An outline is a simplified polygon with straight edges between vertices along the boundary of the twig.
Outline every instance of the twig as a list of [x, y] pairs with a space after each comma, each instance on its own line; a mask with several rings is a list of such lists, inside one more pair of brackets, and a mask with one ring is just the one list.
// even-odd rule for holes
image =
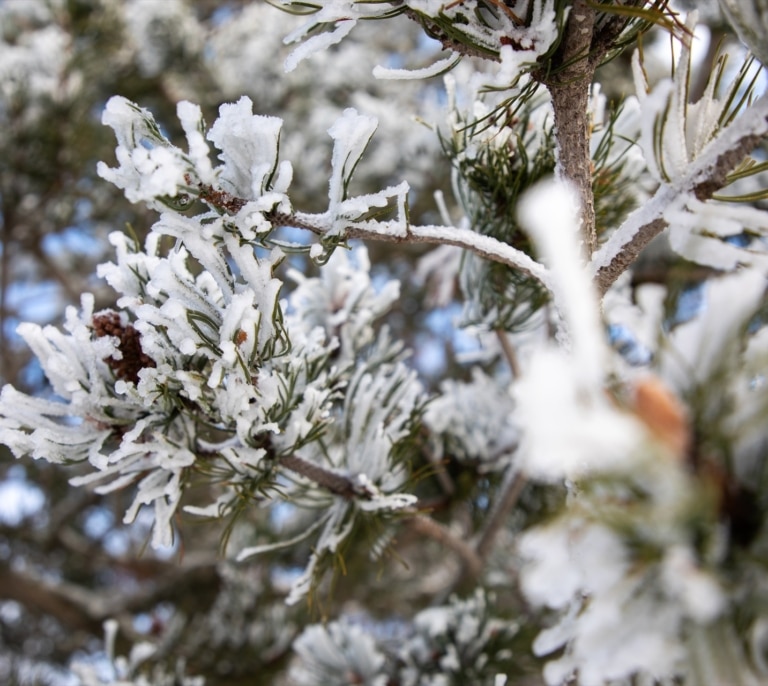
[[521, 374], [521, 369], [517, 355], [508, 335], [505, 331], [496, 328], [495, 333], [500, 344], [504, 355], [510, 368], [512, 374], [515, 379], [519, 378]]
[[144, 584], [133, 594], [117, 594], [107, 590], [99, 591], [59, 579], [54, 583], [38, 577], [32, 570], [26, 569], [22, 575], [6, 565], [0, 565], [0, 597], [15, 600], [31, 610], [51, 616], [70, 629], [87, 631], [95, 635], [100, 635], [102, 620], [129, 612], [133, 613], [147, 610], [164, 601], [173, 602], [187, 594], [199, 597], [218, 588], [219, 581], [216, 560], [209, 560], [192, 565], [163, 564], [160, 560], [156, 563], [160, 571], [157, 575], [158, 583]]
[[476, 553], [480, 560], [484, 562], [490, 553], [497, 535], [512, 510], [517, 503], [526, 483], [524, 474], [510, 467], [501, 488], [501, 493], [495, 507], [487, 521], [476, 546]]
[[470, 545], [450, 532], [447, 528], [429, 517], [421, 515], [408, 520], [411, 527], [416, 531], [430, 537], [456, 552], [461, 558], [468, 572], [475, 578], [480, 575], [482, 568], [482, 560]]
[[444, 462], [436, 457], [430, 446], [426, 442], [426, 435], [428, 432], [424, 428], [423, 433], [425, 436], [425, 444], [421, 449], [427, 460], [434, 468], [434, 473], [439, 483], [445, 494], [449, 496], [455, 494], [455, 486], [450, 476], [445, 468]]
[[364, 497], [369, 496], [363, 487], [351, 477], [324, 468], [294, 455], [279, 457], [279, 464], [287, 469], [312, 481], [323, 488], [336, 495], [349, 498], [354, 497]]
[[[363, 221], [345, 226], [343, 237], [399, 243], [450, 245], [468, 250], [488, 260], [504, 264], [541, 282], [545, 287], [549, 288], [549, 279], [548, 270], [525, 253], [509, 245], [490, 236], [483, 235], [471, 230], [449, 226], [429, 225], [412, 225], [397, 221]], [[264, 215], [275, 226], [286, 226], [309, 231], [319, 236], [327, 234], [329, 230], [323, 214], [310, 214], [298, 212], [289, 214], [275, 212]], [[247, 201], [227, 193], [227, 203], [217, 208], [234, 215], [236, 209], [245, 205]], [[206, 186], [206, 193], [210, 196], [217, 192]]]
[[538, 280], [548, 289], [550, 285], [548, 269], [521, 251], [490, 236], [480, 234], [468, 229], [432, 225], [408, 226], [407, 234], [403, 234], [391, 229], [394, 223], [380, 222], [378, 223], [362, 223], [349, 226], [346, 230], [347, 237], [401, 243], [418, 243], [450, 245], [462, 248], [491, 261], [506, 265]]
[[1, 193], [2, 201], [1, 213], [2, 219], [2, 225], [0, 243], [1, 250], [0, 257], [0, 380], [12, 382], [11, 373], [12, 366], [10, 356], [10, 347], [7, 340], [6, 331], [6, 322], [10, 314], [7, 308], [7, 298], [10, 281], [10, 265], [12, 246], [12, 226], [15, 221], [14, 217], [15, 209], [8, 192]]
[[726, 185], [728, 175], [768, 134], [768, 97], [764, 96], [756, 102], [706, 147], [681, 179], [661, 186], [651, 200], [630, 215], [593, 257], [592, 269], [598, 290], [603, 295], [616, 280], [637, 258], [645, 247], [669, 225], [663, 214], [671, 204], [683, 195], [692, 194], [700, 201], [710, 199], [714, 193]]

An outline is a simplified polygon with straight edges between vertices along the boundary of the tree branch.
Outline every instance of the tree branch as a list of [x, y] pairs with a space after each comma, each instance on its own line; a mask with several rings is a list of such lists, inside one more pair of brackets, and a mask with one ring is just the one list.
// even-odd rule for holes
[[279, 458], [278, 463], [287, 469], [308, 479], [333, 494], [348, 498], [357, 497], [365, 498], [366, 494], [352, 477], [329, 470], [294, 455], [288, 455]]
[[512, 510], [518, 501], [526, 482], [526, 476], [518, 471], [508, 473], [504, 481], [499, 499], [482, 532], [476, 546], [476, 552], [481, 561], [485, 561], [493, 548], [493, 544], [498, 533]]
[[[612, 14], [610, 10], [598, 12], [600, 6], [589, 0], [574, 0], [564, 30], [561, 42], [546, 71], [542, 70], [534, 76], [547, 86], [552, 99], [558, 156], [557, 175], [572, 183], [578, 194], [581, 206], [581, 229], [585, 255], [589, 260], [597, 247], [597, 234], [592, 181], [592, 162], [590, 148], [589, 96], [596, 69], [610, 51], [616, 47], [616, 42], [631, 19], [618, 13]], [[642, 4], [642, 0], [629, 0], [618, 5], [634, 6]]]
[[[483, 235], [471, 230], [449, 226], [431, 225], [412, 225], [397, 221], [367, 221], [348, 225], [344, 230], [344, 237], [398, 243], [449, 245], [464, 249], [488, 260], [504, 264], [541, 282], [546, 288], [550, 287], [549, 273], [546, 267], [519, 250], [490, 236]], [[327, 234], [329, 229], [324, 226], [325, 220], [323, 215], [306, 214], [298, 212], [290, 215], [276, 214], [266, 217], [276, 226], [287, 226], [308, 230], [320, 236]]]
[[495, 333], [501, 347], [504, 356], [510, 368], [513, 378], [518, 379], [521, 375], [521, 369], [518, 357], [506, 331], [496, 328]]
[[156, 583], [146, 583], [133, 594], [116, 594], [112, 591], [87, 589], [73, 583], [60, 580], [54, 583], [38, 578], [30, 568], [19, 573], [6, 565], [0, 566], [0, 597], [15, 600], [33, 612], [53, 617], [63, 626], [76, 631], [86, 631], [94, 635], [101, 635], [103, 620], [127, 613], [134, 613], [150, 609], [165, 601], [172, 602], [177, 601], [186, 594], [199, 597], [218, 588], [219, 580], [215, 559], [192, 564], [178, 565], [155, 561], [159, 571], [155, 576]]
[[560, 177], [569, 180], [574, 186], [580, 199], [582, 223], [581, 230], [587, 257], [591, 256], [597, 244], [589, 136], [589, 93], [595, 70], [594, 62], [589, 59], [595, 21], [595, 11], [586, 0], [574, 0], [565, 28], [561, 44], [553, 61], [560, 66], [545, 82], [552, 99], [558, 154], [557, 172]]
[[663, 214], [667, 208], [681, 196], [691, 194], [701, 201], [710, 199], [714, 193], [726, 185], [728, 175], [768, 134], [768, 97], [763, 96], [710, 143], [691, 165], [687, 174], [678, 180], [661, 186], [651, 200], [631, 214], [594, 256], [591, 266], [599, 293], [604, 294], [616, 280], [637, 258], [645, 247], [669, 225]]
[[469, 573], [476, 579], [482, 571], [483, 562], [472, 547], [464, 541], [451, 533], [445, 526], [426, 516], [417, 516], [407, 520], [414, 530], [430, 537], [456, 552], [461, 558]]

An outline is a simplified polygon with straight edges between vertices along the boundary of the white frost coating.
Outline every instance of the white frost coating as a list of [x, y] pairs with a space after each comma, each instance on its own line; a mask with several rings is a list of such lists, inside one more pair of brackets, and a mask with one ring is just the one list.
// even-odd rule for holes
[[[614, 585], [622, 578], [628, 567], [627, 555], [620, 537], [604, 526], [585, 523], [572, 516], [526, 532], [520, 540], [519, 551], [525, 562], [520, 575], [521, 587], [527, 598], [535, 604], [555, 609], [566, 609], [578, 594], [599, 592]], [[537, 654], [546, 654], [558, 646], [546, 646], [547, 638], [539, 638]]]
[[154, 199], [158, 196], [174, 197], [178, 192], [180, 186], [184, 185], [186, 168], [177, 151], [166, 147], [154, 147], [149, 149], [142, 147], [127, 148], [119, 146], [116, 150], [116, 156], [119, 163], [119, 168], [110, 168], [102, 162], [98, 162], [97, 169], [99, 176], [124, 190], [127, 199], [133, 202], [144, 202], [153, 207], [157, 205]]
[[744, 138], [753, 136], [758, 137], [765, 135], [768, 130], [768, 98], [763, 96], [749, 107], [702, 150], [700, 155], [690, 164], [684, 176], [670, 184], [662, 184], [651, 200], [633, 212], [595, 254], [591, 263], [591, 269], [593, 274], [610, 264], [641, 228], [662, 217], [667, 207], [682, 195], [688, 196], [698, 185], [711, 177], [713, 167], [721, 157], [729, 151], [739, 147]]
[[669, 226], [669, 244], [673, 250], [690, 261], [717, 269], [731, 271], [740, 266], [751, 266], [765, 271], [768, 267], [768, 255], [760, 242], [750, 240], [745, 248], [721, 239], [733, 236], [742, 236], [746, 230], [768, 236], [768, 219], [765, 212], [744, 204], [724, 203], [713, 200], [704, 203], [690, 195], [681, 196], [668, 207], [663, 215]]
[[442, 74], [456, 65], [461, 58], [460, 53], [452, 53], [451, 55], [427, 67], [412, 70], [389, 68], [378, 65], [373, 69], [373, 76], [378, 79], [395, 80], [422, 79], [431, 78]]
[[182, 103], [179, 107], [190, 145], [190, 156], [186, 155], [163, 137], [151, 113], [120, 96], [113, 96], [108, 102], [102, 116], [102, 122], [114, 129], [118, 144], [115, 152], [119, 167], [111, 168], [101, 161], [97, 166], [98, 175], [124, 190], [126, 197], [132, 202], [144, 202], [154, 209], [162, 209], [163, 205], [158, 199], [175, 197], [181, 188], [187, 185], [186, 175], [198, 175], [202, 178], [212, 178], [211, 165], [207, 158], [207, 147], [195, 127], [199, 124], [199, 115], [189, 103]]
[[190, 158], [198, 174], [200, 181], [205, 184], [213, 184], [216, 179], [209, 156], [210, 150], [204, 136], [204, 123], [200, 106], [186, 101], [182, 101], [177, 104], [177, 115], [187, 138]]
[[472, 382], [466, 383], [450, 379], [441, 384], [440, 395], [428, 404], [424, 419], [425, 423], [440, 440], [435, 450], [435, 460], [443, 459], [443, 443], [449, 444], [451, 458], [475, 465], [480, 473], [501, 470], [507, 467], [518, 442], [519, 432], [513, 420], [515, 406], [507, 387], [487, 375], [478, 367], [472, 370]]
[[149, 135], [147, 122], [154, 121], [153, 115], [147, 110], [136, 105], [122, 96], [113, 96], [108, 100], [101, 118], [102, 124], [113, 129], [119, 147], [131, 149], [140, 141], [142, 136]]
[[[238, 562], [245, 560], [251, 557], [291, 546], [306, 539], [313, 534], [324, 525], [325, 525], [328, 517], [324, 515], [303, 531], [296, 536], [289, 539], [283, 539], [274, 543], [248, 547], [243, 549], [237, 554], [236, 558]], [[195, 512], [189, 508], [184, 508], [188, 511]]]
[[523, 252], [490, 236], [486, 236], [466, 228], [449, 226], [431, 225], [411, 225], [404, 227], [398, 222], [394, 227], [392, 222], [371, 222], [366, 224], [359, 224], [354, 227], [355, 236], [359, 238], [388, 236], [406, 233], [413, 242], [424, 242], [456, 246], [468, 249], [494, 260], [525, 271], [549, 288], [551, 278], [549, 270]]
[[736, 334], [751, 320], [764, 295], [766, 284], [765, 278], [759, 271], [745, 270], [722, 278], [709, 281], [705, 292], [706, 307], [700, 316], [675, 328], [669, 338], [669, 348], [661, 357], [660, 364], [663, 375], [681, 394], [696, 384], [705, 382], [720, 368], [728, 362], [728, 357], [740, 355]]
[[254, 115], [252, 111], [253, 103], [249, 97], [243, 96], [235, 104], [225, 103], [219, 108], [219, 116], [209, 131], [207, 137], [222, 152], [219, 156], [223, 163], [219, 178], [223, 185], [240, 198], [249, 199], [259, 198], [268, 188], [268, 184], [278, 165], [277, 157], [282, 120], [276, 117]]
[[[480, 46], [491, 54], [499, 54], [499, 65], [490, 72], [475, 71], [477, 84], [503, 89], [516, 88], [519, 80], [550, 48], [559, 37], [559, 28], [554, 0], [532, 3], [530, 21], [523, 26], [507, 11], [487, 12], [473, 0], [469, 5], [464, 2], [447, 3], [442, 0], [409, 0], [407, 6], [426, 17], [455, 19], [456, 42]], [[382, 18], [393, 11], [390, 3], [373, 2], [361, 3], [348, 0], [317, 0], [307, 22], [286, 37], [285, 44], [305, 40], [286, 60], [286, 71], [293, 71], [300, 61], [312, 54], [336, 44], [345, 37], [360, 20]], [[427, 68], [417, 71], [376, 69], [375, 76], [382, 78], [422, 78], [434, 76], [441, 71], [452, 68], [458, 60], [453, 55]], [[527, 15], [528, 7], [517, 10]], [[562, 11], [562, 18], [567, 17], [568, 9]], [[515, 45], [514, 50], [509, 41]]]
[[344, 621], [321, 625], [314, 625], [307, 627], [294, 643], [294, 649], [301, 661], [291, 669], [290, 676], [291, 682], [297, 686], [318, 686], [348, 682], [351, 674], [359, 683], [371, 686], [385, 686], [387, 679], [383, 669], [385, 658], [376, 645], [374, 640], [362, 627]]
[[[12, 28], [0, 41], [0, 97], [7, 103], [12, 101], [21, 90], [33, 101], [27, 105], [28, 112], [24, 116], [35, 120], [45, 110], [36, 106], [35, 100], [42, 97], [60, 98], [66, 89], [76, 87], [74, 78], [67, 76], [67, 67], [70, 61], [71, 35], [48, 19], [47, 25], [37, 30], [29, 30], [36, 22], [30, 22], [27, 28], [14, 37]], [[11, 13], [20, 11], [24, 4], [31, 7], [32, 3], [17, 3], [15, 7], [8, 7]], [[13, 22], [0, 15], [0, 24], [5, 21], [12, 26]], [[40, 10], [45, 14], [53, 10], [47, 7]]]
[[719, 616], [726, 606], [726, 599], [722, 589], [713, 576], [700, 569], [691, 550], [681, 545], [672, 547], [668, 550], [662, 563], [661, 577], [663, 583], [671, 595], [679, 597], [685, 610], [696, 622], [707, 623]]
[[546, 664], [544, 675], [546, 683], [557, 686], [578, 672], [578, 684], [601, 686], [610, 681], [627, 678], [639, 670], [660, 679], [674, 675], [683, 667], [686, 651], [680, 631], [687, 620], [710, 621], [723, 609], [722, 592], [714, 578], [696, 567], [692, 552], [682, 545], [672, 545], [660, 564], [636, 564], [621, 537], [603, 525], [585, 521], [575, 514], [525, 533], [520, 542], [520, 551], [525, 561], [521, 574], [522, 590], [532, 602], [561, 610], [560, 622], [538, 634], [533, 646], [536, 655], [545, 656], [562, 650], [561, 656]]
[[142, 75], [154, 77], [161, 73], [169, 62], [174, 51], [186, 55], [196, 54], [201, 50], [203, 41], [203, 28], [194, 15], [194, 9], [182, 0], [164, 0], [160, 2], [153, 0], [124, 0], [115, 9], [121, 13], [121, 20], [125, 23], [127, 38], [136, 56]]
[[[641, 104], [643, 126], [640, 142], [648, 167], [661, 185], [651, 201], [637, 209], [608, 240], [592, 258], [592, 272], [596, 273], [602, 268], [607, 267], [642, 227], [662, 218], [671, 203], [692, 206], [698, 201], [692, 195], [697, 186], [711, 178], [720, 159], [730, 150], [740, 147], [744, 138], [763, 136], [767, 130], [768, 106], [765, 96], [749, 106], [726, 128], [719, 130], [719, 121], [729, 104], [729, 98], [715, 99], [715, 79], [711, 79], [701, 99], [696, 104], [688, 104], [689, 53], [687, 47], [682, 53], [675, 70], [675, 80], [666, 79], [655, 86], [649, 93], [638, 55], [633, 55], [633, 66], [638, 98]], [[689, 259], [701, 258], [703, 264], [711, 265], [720, 259], [720, 266], [732, 265], [735, 256], [717, 255], [711, 245], [695, 236], [688, 238], [683, 232], [690, 233], [690, 225], [680, 226], [674, 241]], [[720, 244], [721, 253], [734, 253], [729, 247]], [[681, 219], [678, 214], [671, 219]]]
[[387, 281], [382, 287], [375, 289], [371, 280], [370, 265], [367, 249], [361, 246], [350, 253], [339, 250], [335, 251], [317, 278], [309, 278], [293, 269], [287, 276], [298, 283], [289, 298], [289, 322], [292, 333], [310, 336], [320, 328], [329, 341], [338, 338], [339, 348], [338, 353], [340, 366], [352, 364], [356, 350], [368, 345], [374, 340], [374, 322], [396, 302], [400, 294], [400, 283], [394, 280]]
[[[658, 182], [674, 181], [684, 176], [691, 162], [696, 159], [716, 134], [720, 125], [720, 121], [729, 105], [728, 92], [720, 101], [716, 97], [715, 88], [717, 79], [711, 77], [705, 90], [698, 102], [689, 104], [690, 86], [690, 41], [684, 41], [674, 72], [674, 78], [661, 81], [649, 93], [642, 73], [637, 52], [633, 55], [633, 67], [642, 109], [642, 128], [641, 145], [650, 169]], [[685, 25], [692, 35], [696, 24], [697, 12], [690, 12]]]
[[605, 345], [602, 337], [596, 298], [591, 281], [580, 256], [579, 240], [580, 236], [579, 207], [577, 197], [569, 187], [559, 181], [549, 181], [538, 185], [526, 193], [520, 203], [518, 211], [521, 223], [531, 234], [540, 252], [549, 266], [555, 303], [566, 323], [566, 333], [572, 346], [574, 362], [585, 385], [595, 388], [602, 384]]
[[[402, 484], [405, 476], [402, 469], [392, 464], [389, 447], [407, 436], [410, 419], [420, 402], [422, 390], [414, 372], [401, 363], [397, 363], [372, 373], [363, 364], [350, 380], [345, 402], [345, 412], [347, 440], [344, 466], [350, 473], [363, 475], [380, 489], [389, 493], [397, 490]], [[385, 503], [378, 497], [374, 497], [374, 510]]]
[[329, 185], [329, 203], [328, 216], [334, 223], [333, 228], [329, 231], [330, 235], [339, 234], [343, 229], [343, 224], [339, 222], [339, 209], [341, 204], [345, 199], [347, 185], [354, 170], [378, 125], [377, 120], [373, 117], [362, 115], [352, 108], [347, 108], [342, 115], [333, 125], [328, 132], [334, 141], [334, 145], [332, 157], [332, 174]]
[[324, 527], [317, 541], [313, 547], [313, 551], [309, 561], [303, 573], [293, 584], [285, 602], [289, 605], [293, 605], [306, 597], [311, 588], [312, 582], [315, 577], [315, 569], [319, 563], [321, 558], [327, 554], [333, 554], [338, 550], [338, 546], [344, 541], [351, 532], [354, 524], [354, 517], [350, 517], [351, 504], [337, 497], [328, 509]]
[[[314, 53], [324, 50], [338, 43], [351, 32], [357, 22], [353, 20], [344, 20], [338, 22], [334, 30], [317, 34], [307, 39], [286, 58], [285, 65], [285, 71], [288, 72], [295, 70], [299, 63]], [[288, 37], [285, 40], [286, 43], [294, 42]]]
[[[644, 428], [630, 415], [622, 412], [605, 397], [601, 387], [585, 387], [579, 364], [575, 358], [548, 347], [532, 355], [525, 373], [514, 386], [514, 396], [517, 406], [515, 418], [522, 435], [518, 456], [520, 467], [531, 477], [545, 482], [558, 483], [566, 479], [584, 478], [596, 473], [627, 473], [638, 466], [634, 455], [645, 438]], [[558, 417], [554, 426], [551, 417]]]

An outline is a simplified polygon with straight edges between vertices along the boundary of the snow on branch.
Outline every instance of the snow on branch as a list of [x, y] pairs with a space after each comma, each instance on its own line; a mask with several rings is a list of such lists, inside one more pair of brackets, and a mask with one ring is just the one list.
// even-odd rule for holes
[[287, 10], [309, 15], [309, 19], [284, 39], [287, 44], [303, 41], [286, 59], [285, 71], [293, 71], [301, 61], [340, 42], [361, 20], [386, 19], [402, 14], [421, 24], [428, 35], [438, 40], [451, 54], [428, 67], [416, 70], [376, 68], [373, 75], [379, 78], [427, 78], [453, 68], [464, 55], [477, 56], [499, 64], [499, 83], [507, 86], [523, 74], [536, 68], [542, 58], [550, 53], [556, 44], [567, 9], [553, 0], [517, 5], [496, 0], [457, 0], [445, 2], [430, 0], [409, 0], [402, 2], [356, 2], [352, 0], [314, 0], [311, 4], [294, 0], [276, 0], [276, 4]]
[[665, 213], [681, 198], [690, 198], [700, 201], [707, 201], [717, 191], [727, 185], [727, 176], [768, 134], [768, 97], [764, 96], [748, 107], [744, 112], [707, 144], [679, 177], [662, 184], [651, 199], [627, 218], [593, 256], [592, 269], [600, 290], [603, 294], [637, 257], [651, 241], [671, 224]]

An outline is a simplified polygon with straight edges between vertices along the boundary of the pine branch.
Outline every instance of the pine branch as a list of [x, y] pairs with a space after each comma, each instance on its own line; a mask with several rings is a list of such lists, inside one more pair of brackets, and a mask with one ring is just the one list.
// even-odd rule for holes
[[747, 110], [716, 138], [691, 165], [689, 172], [677, 182], [662, 185], [650, 201], [630, 215], [621, 227], [610, 237], [593, 258], [592, 267], [599, 293], [604, 294], [625, 270], [635, 261], [646, 246], [669, 225], [663, 214], [669, 206], [682, 195], [691, 194], [701, 201], [707, 200], [727, 184], [728, 175], [768, 134], [768, 98], [762, 97]]
[[558, 175], [573, 184], [579, 196], [582, 213], [582, 232], [586, 256], [591, 256], [597, 244], [589, 139], [589, 94], [596, 66], [589, 58], [591, 47], [596, 13], [586, 0], [575, 0], [568, 18], [561, 44], [553, 61], [563, 66], [544, 82], [551, 94], [558, 151]]
[[[596, 70], [608, 54], [620, 47], [621, 34], [630, 22], [630, 17], [597, 11], [602, 6], [588, 0], [574, 0], [560, 44], [550, 63], [535, 75], [549, 90], [552, 100], [558, 155], [558, 175], [572, 183], [578, 193], [582, 210], [582, 234], [585, 256], [590, 259], [597, 246], [597, 233], [593, 187], [593, 168], [590, 149], [589, 95]], [[632, 7], [643, 3], [638, 0], [618, 4]]]
[[[423, 244], [450, 245], [470, 251], [486, 259], [506, 265], [540, 281], [545, 287], [549, 287], [549, 275], [547, 269], [524, 253], [495, 238], [479, 234], [471, 230], [448, 226], [430, 225], [414, 225], [396, 221], [370, 221], [351, 224], [344, 229], [344, 237], [407, 244]], [[300, 212], [290, 215], [276, 215], [267, 218], [275, 224], [308, 230], [320, 236], [327, 234], [330, 228], [323, 226], [322, 215], [307, 215]]]
[[518, 501], [526, 483], [526, 476], [522, 473], [514, 470], [507, 474], [502, 486], [502, 490], [495, 507], [487, 521], [476, 546], [476, 552], [481, 561], [485, 561], [493, 548], [493, 544], [499, 532], [506, 522], [507, 518]]
[[471, 546], [453, 534], [444, 526], [427, 516], [417, 516], [408, 520], [411, 527], [416, 531], [430, 537], [456, 552], [462, 560], [472, 578], [477, 578], [482, 571], [483, 561]]
[[279, 463], [285, 468], [310, 480], [333, 494], [348, 498], [370, 496], [352, 477], [331, 471], [294, 455], [289, 455], [279, 458]]

